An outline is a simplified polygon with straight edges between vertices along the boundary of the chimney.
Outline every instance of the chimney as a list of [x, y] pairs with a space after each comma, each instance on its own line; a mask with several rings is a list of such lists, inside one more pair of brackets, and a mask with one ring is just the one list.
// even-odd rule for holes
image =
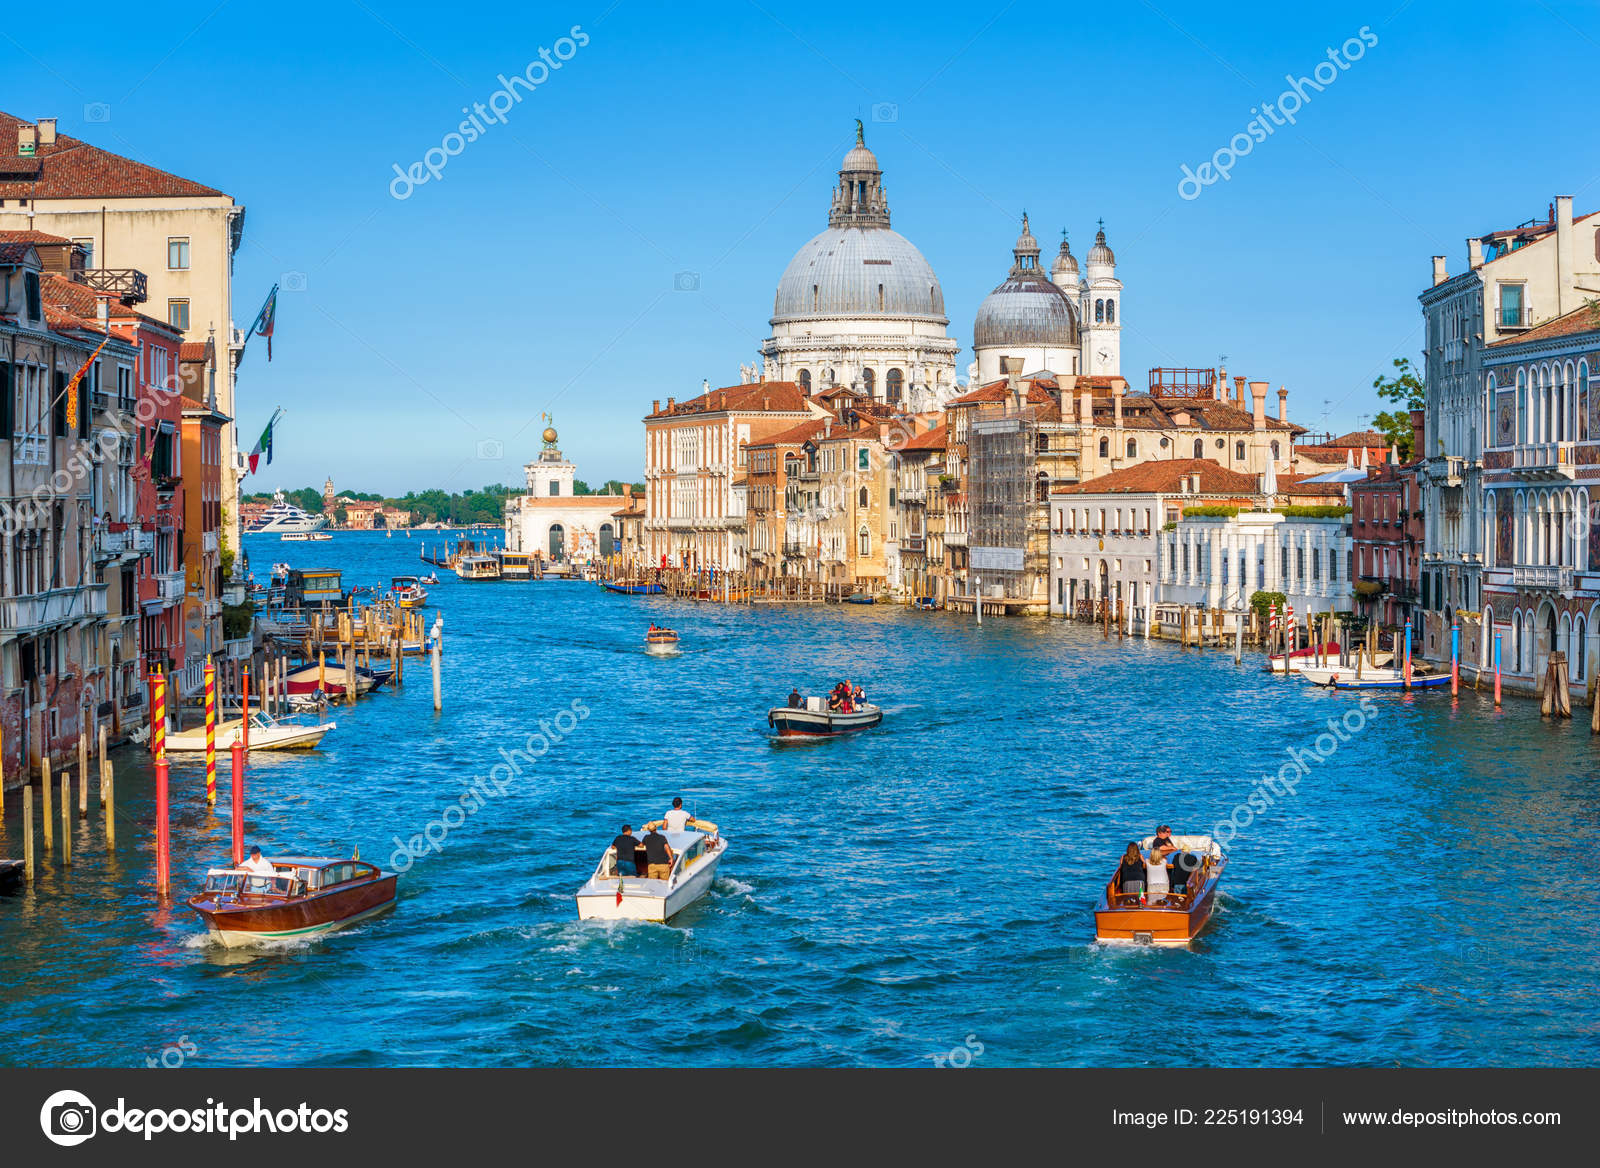
[[709, 379], [703, 379], [702, 386], [702, 393], [710, 393]]
[[1409, 411], [1412, 433], [1412, 458], [1419, 458], [1423, 456], [1424, 450], [1425, 410], [1413, 410]]
[[656, 414], [660, 413], [660, 399], [654, 399], [652, 403], [652, 414]]
[[1243, 409], [1245, 404], [1244, 399], [1246, 379], [1243, 375], [1234, 377], [1235, 393], [1235, 403], [1239, 408]]
[[18, 124], [18, 147], [17, 152], [18, 156], [28, 156], [33, 154], [37, 143], [38, 133], [36, 126], [24, 124]]
[[1432, 256], [1433, 272], [1433, 285], [1436, 286], [1444, 282], [1448, 279], [1445, 256], [1440, 255]]
[[1218, 402], [1226, 401], [1227, 395], [1228, 376], [1225, 367], [1219, 367], [1213, 389], [1213, 395]]
[[1079, 410], [1080, 414], [1079, 421], [1080, 426], [1087, 427], [1093, 425], [1093, 390], [1086, 384], [1082, 384], [1079, 389]]
[[670, 414], [674, 408], [675, 400], [673, 396], [669, 396], [667, 400], [667, 410]]
[[1287, 423], [1287, 398], [1288, 394], [1287, 389], [1280, 385], [1278, 392], [1278, 421]]
[[1250, 382], [1250, 389], [1252, 400], [1252, 410], [1255, 430], [1259, 432], [1265, 430], [1266, 415], [1265, 406], [1267, 394], [1270, 386], [1266, 381]]
[[1123, 425], [1123, 402], [1125, 383], [1119, 379], [1113, 381], [1112, 387], [1114, 414], [1114, 424], [1117, 429], [1121, 429]]
[[40, 146], [47, 146], [55, 144], [57, 136], [57, 118], [39, 118], [38, 127], [38, 141]]
[[1469, 270], [1476, 270], [1483, 265], [1482, 240], [1476, 237], [1467, 239]]
[[824, 429], [823, 436], [826, 441], [831, 435], [831, 427], [833, 420], [833, 416], [829, 415], [822, 419]]
[[1572, 211], [1572, 196], [1557, 196], [1555, 204], [1558, 315], [1563, 315], [1579, 306], [1574, 283], [1573, 269], [1574, 249]]

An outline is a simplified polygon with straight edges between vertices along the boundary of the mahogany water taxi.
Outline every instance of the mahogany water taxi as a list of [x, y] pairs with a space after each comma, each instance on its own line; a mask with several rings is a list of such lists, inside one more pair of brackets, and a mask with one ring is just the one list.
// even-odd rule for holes
[[[1204, 928], [1212, 912], [1216, 892], [1227, 858], [1220, 844], [1208, 835], [1171, 835], [1170, 840], [1180, 851], [1169, 854], [1165, 865], [1149, 863], [1148, 854], [1155, 837], [1147, 837], [1139, 843], [1147, 874], [1142, 890], [1123, 892], [1119, 884], [1120, 864], [1105, 887], [1095, 910], [1096, 932], [1098, 941], [1119, 941], [1174, 945], [1187, 944]], [[1188, 873], [1181, 892], [1172, 891], [1173, 884], [1183, 880], [1184, 871]]]
[[[618, 874], [616, 848], [608, 845], [590, 879], [575, 894], [580, 919], [665, 921], [709, 892], [718, 864], [727, 847], [727, 840], [721, 836], [715, 823], [690, 818], [687, 831], [662, 831], [675, 856], [666, 880]], [[645, 823], [643, 831], [648, 832], [653, 824]], [[635, 855], [642, 860], [643, 850], [638, 849]]]
[[280, 857], [271, 859], [273, 876], [257, 875], [235, 867], [209, 870], [203, 890], [188, 899], [188, 904], [207, 925], [212, 935], [226, 946], [316, 935], [349, 926], [395, 907], [397, 875], [353, 858]]
[[647, 631], [646, 642], [646, 652], [659, 655], [677, 652], [680, 640], [679, 636], [674, 630], [655, 626], [652, 624]]

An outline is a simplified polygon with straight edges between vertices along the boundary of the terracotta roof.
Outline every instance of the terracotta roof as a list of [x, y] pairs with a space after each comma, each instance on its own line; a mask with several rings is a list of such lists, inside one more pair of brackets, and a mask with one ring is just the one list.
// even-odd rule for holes
[[25, 262], [30, 253], [36, 254], [31, 243], [23, 242], [0, 242], [0, 263], [7, 264], [20, 264]]
[[[994, 403], [1010, 400], [1010, 393], [1007, 380], [1000, 380], [985, 385], [951, 400], [946, 406], [967, 404]], [[1054, 401], [1053, 397], [1042, 387], [1041, 383], [1029, 381], [1026, 400], [1030, 404], [1046, 404]]]
[[796, 382], [768, 381], [711, 390], [696, 397], [647, 415], [647, 418], [664, 418], [696, 413], [723, 412], [803, 412], [807, 409], [805, 396]]
[[35, 230], [0, 230], [0, 242], [13, 243], [25, 243], [55, 245], [71, 244], [71, 239]]
[[1366, 431], [1353, 432], [1327, 441], [1319, 445], [1330, 448], [1360, 448], [1364, 447], [1371, 448], [1378, 447], [1387, 448], [1390, 444], [1388, 437], [1371, 429]]
[[212, 346], [208, 340], [199, 342], [184, 342], [180, 344], [179, 358], [180, 362], [190, 363], [195, 362], [205, 362], [210, 359]]
[[1296, 457], [1303, 458], [1310, 461], [1329, 465], [1338, 464], [1345, 464], [1347, 460], [1347, 454], [1345, 450], [1316, 445], [1295, 447], [1294, 453]]
[[819, 420], [811, 420], [785, 430], [757, 442], [748, 443], [747, 449], [782, 446], [798, 446], [807, 440], [821, 433], [823, 429], [823, 422]]
[[949, 432], [949, 423], [943, 423], [923, 433], [918, 435], [906, 443], [901, 449], [905, 451], [941, 451], [947, 449]]
[[88, 286], [71, 281], [58, 274], [42, 273], [40, 283], [41, 300], [48, 306], [53, 306], [91, 321], [97, 319], [99, 299]]
[[1539, 325], [1528, 331], [1493, 343], [1487, 347], [1496, 349], [1530, 342], [1575, 335], [1592, 331], [1600, 331], [1600, 309], [1591, 304], [1585, 304], [1577, 309]]
[[44, 308], [46, 323], [51, 331], [60, 332], [78, 331], [103, 332], [92, 319], [87, 319], [74, 313], [46, 304]]
[[1143, 463], [1083, 482], [1054, 488], [1054, 494], [1154, 493], [1178, 493], [1184, 478], [1199, 475], [1199, 494], [1256, 493], [1259, 487], [1257, 475], [1234, 471], [1207, 459], [1182, 459], [1178, 460], [1156, 460]]
[[[103, 149], [59, 132], [53, 145], [40, 145], [34, 158], [7, 158], [0, 176], [0, 198], [51, 199], [198, 196], [227, 197], [224, 193]], [[31, 123], [0, 111], [0, 143], [16, 143], [18, 128]]]

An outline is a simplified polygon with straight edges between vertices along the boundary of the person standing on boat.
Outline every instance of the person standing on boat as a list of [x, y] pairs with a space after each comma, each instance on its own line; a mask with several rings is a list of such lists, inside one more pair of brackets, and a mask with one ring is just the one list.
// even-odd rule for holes
[[652, 824], [641, 842], [646, 850], [647, 878], [655, 880], [668, 880], [675, 854], [665, 836], [661, 835], [656, 825]]
[[687, 830], [688, 825], [694, 821], [693, 817], [683, 809], [683, 802], [681, 797], [674, 797], [671, 809], [663, 816], [663, 821], [669, 831], [680, 832]]
[[638, 876], [635, 852], [639, 842], [631, 833], [631, 825], [625, 824], [620, 835], [614, 839], [613, 844], [616, 854], [616, 868], [620, 876]]
[[788, 707], [794, 709], [803, 708], [804, 701], [797, 688], [794, 688], [788, 698]]
[[252, 875], [270, 877], [275, 876], [275, 867], [263, 856], [259, 846], [251, 846], [249, 857], [242, 866], [242, 870]]

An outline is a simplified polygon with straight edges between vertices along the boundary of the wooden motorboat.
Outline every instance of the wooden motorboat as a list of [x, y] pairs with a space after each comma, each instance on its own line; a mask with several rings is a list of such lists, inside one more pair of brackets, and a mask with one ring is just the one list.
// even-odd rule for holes
[[935, 598], [931, 597], [917, 597], [914, 602], [914, 606], [917, 610], [926, 611], [937, 611], [938, 605]]
[[663, 590], [659, 583], [640, 581], [610, 581], [603, 583], [602, 587], [606, 590], [625, 595], [651, 595], [660, 594]]
[[875, 603], [875, 597], [870, 594], [863, 592], [856, 592], [845, 598], [846, 603], [871, 605]]
[[780, 738], [835, 736], [875, 727], [881, 723], [883, 715], [881, 708], [869, 703], [858, 704], [849, 712], [828, 709], [827, 699], [819, 697], [807, 697], [802, 707], [782, 706], [769, 710], [768, 722]]
[[1365, 662], [1359, 671], [1355, 665], [1333, 666], [1319, 668], [1307, 667], [1300, 670], [1300, 675], [1315, 685], [1337, 689], [1430, 689], [1449, 685], [1450, 677], [1447, 672], [1441, 672], [1420, 661], [1413, 661], [1409, 684], [1402, 668], [1393, 666], [1375, 668]]
[[658, 655], [678, 652], [680, 637], [674, 630], [652, 626], [647, 630], [646, 641], [646, 651]]
[[428, 594], [417, 576], [411, 575], [392, 577], [391, 594], [399, 607], [406, 609], [417, 609], [427, 606]]
[[394, 907], [396, 896], [397, 875], [356, 859], [286, 857], [272, 858], [273, 876], [255, 875], [236, 868], [210, 869], [203, 889], [187, 901], [222, 945], [231, 946], [320, 934], [357, 923]]
[[717, 866], [728, 845], [714, 824], [701, 820], [693, 820], [699, 830], [663, 832], [676, 857], [666, 880], [618, 875], [615, 848], [608, 845], [590, 879], [575, 894], [580, 919], [665, 921], [704, 896], [711, 886]]
[[[287, 693], [292, 696], [321, 692], [331, 697], [344, 697], [347, 689], [346, 672], [343, 665], [331, 660], [321, 665], [315, 662], [303, 665], [289, 672], [286, 677]], [[392, 672], [386, 665], [381, 670], [355, 666], [353, 686], [358, 696], [372, 691], [392, 677]]]
[[[275, 717], [259, 710], [251, 713], [247, 747], [250, 751], [315, 749], [325, 735], [337, 727], [333, 721], [304, 720], [293, 717]], [[166, 735], [165, 744], [168, 751], [183, 753], [205, 752], [205, 726], [201, 725]], [[219, 753], [231, 749], [235, 741], [242, 737], [243, 718], [233, 718], [218, 723], [214, 736], [214, 748]]]
[[[1227, 858], [1220, 844], [1208, 835], [1173, 835], [1170, 840], [1181, 850], [1167, 858], [1167, 869], [1148, 864], [1148, 851], [1155, 837], [1146, 837], [1140, 845], [1147, 861], [1147, 886], [1143, 894], [1123, 894], [1118, 887], [1120, 864], [1105, 887], [1095, 910], [1097, 940], [1177, 945], [1189, 943], [1207, 925]], [[1174, 878], [1168, 872], [1181, 866], [1191, 869], [1181, 894], [1170, 890]]]

